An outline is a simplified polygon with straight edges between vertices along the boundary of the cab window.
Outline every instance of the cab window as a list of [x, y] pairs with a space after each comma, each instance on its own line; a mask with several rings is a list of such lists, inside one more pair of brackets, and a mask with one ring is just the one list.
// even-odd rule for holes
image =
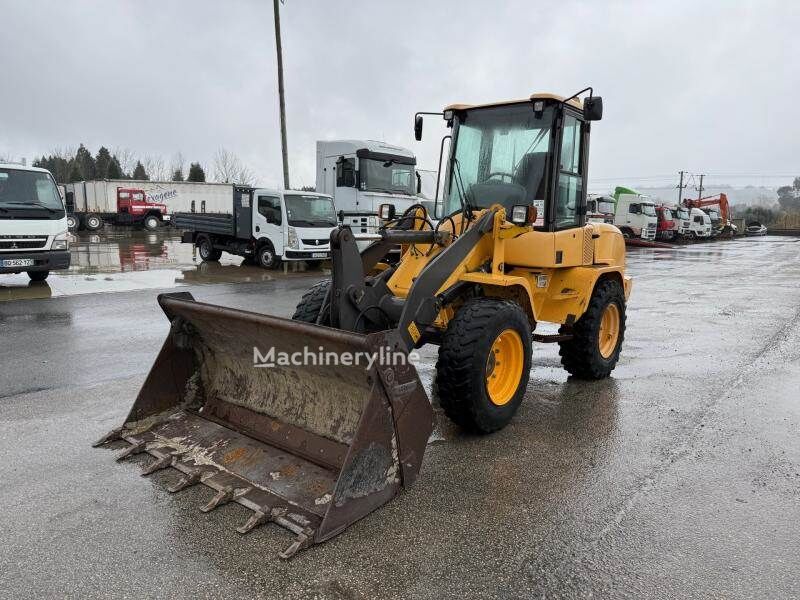
[[555, 229], [560, 229], [578, 226], [580, 222], [579, 204], [581, 200], [583, 191], [582, 187], [583, 183], [581, 168], [581, 156], [582, 124], [578, 119], [570, 115], [565, 115], [560, 152], [560, 167], [558, 185], [558, 192], [555, 205]]
[[269, 223], [277, 225], [282, 225], [282, 220], [281, 205], [280, 198], [274, 196], [258, 195], [258, 211], [267, 221]]

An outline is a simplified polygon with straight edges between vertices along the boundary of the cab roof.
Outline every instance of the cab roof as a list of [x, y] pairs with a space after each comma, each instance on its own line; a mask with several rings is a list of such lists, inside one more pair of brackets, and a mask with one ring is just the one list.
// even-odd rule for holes
[[[560, 102], [564, 101], [566, 97], [550, 93], [534, 93], [528, 98], [507, 100], [478, 104], [468, 104], [458, 103], [449, 105], [443, 110], [464, 110], [507, 105], [531, 102], [535, 100], [554, 100]], [[583, 110], [583, 104], [578, 98], [572, 98], [567, 103], [579, 110]]]
[[46, 173], [50, 173], [47, 169], [25, 165], [18, 163], [6, 163], [0, 162], [0, 168], [5, 169], [13, 169], [25, 171], [41, 172]]

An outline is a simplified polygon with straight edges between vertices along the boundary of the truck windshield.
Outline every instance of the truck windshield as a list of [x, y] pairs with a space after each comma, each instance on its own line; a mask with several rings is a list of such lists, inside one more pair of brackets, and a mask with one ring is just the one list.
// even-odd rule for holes
[[445, 209], [447, 215], [459, 209], [461, 196], [472, 208], [485, 208], [496, 203], [508, 206], [515, 204], [536, 204], [542, 214], [547, 193], [546, 171], [554, 113], [553, 107], [548, 107], [538, 118], [529, 103], [509, 105], [468, 110], [458, 115], [454, 136], [456, 145], [450, 171], [449, 189]]
[[360, 185], [362, 190], [405, 194], [410, 195], [415, 195], [415, 186], [414, 165], [401, 163], [391, 159], [387, 160], [380, 160], [361, 158], [359, 164]]
[[655, 208], [653, 204], [642, 203], [642, 213], [647, 216], [651, 216], [655, 218], [656, 214]]
[[331, 197], [323, 196], [292, 194], [286, 194], [284, 198], [289, 225], [300, 227], [328, 227], [337, 226], [336, 217], [333, 203]]
[[52, 178], [48, 173], [18, 169], [2, 168], [0, 172], [0, 218], [21, 211], [31, 214], [31, 218], [52, 218], [59, 219], [64, 217], [64, 208], [57, 188]]

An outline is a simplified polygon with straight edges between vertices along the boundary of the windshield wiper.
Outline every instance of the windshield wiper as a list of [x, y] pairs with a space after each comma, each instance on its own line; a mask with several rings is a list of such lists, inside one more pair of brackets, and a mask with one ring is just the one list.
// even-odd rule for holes
[[36, 202], [29, 202], [31, 203], [23, 202], [9, 202], [6, 204], [10, 204], [24, 206], [33, 206], [44, 209], [51, 213], [55, 213], [59, 211], [43, 204]]

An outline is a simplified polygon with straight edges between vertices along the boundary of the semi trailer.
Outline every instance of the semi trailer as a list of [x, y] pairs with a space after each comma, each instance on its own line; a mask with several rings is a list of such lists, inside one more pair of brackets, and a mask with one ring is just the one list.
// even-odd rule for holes
[[214, 213], [229, 210], [230, 199], [233, 193], [234, 184], [222, 183], [142, 181], [132, 180], [96, 180], [65, 184], [64, 194], [70, 229], [95, 231], [102, 228], [105, 223], [117, 225], [137, 225], [152, 231], [169, 222], [173, 213], [178, 212]]
[[173, 215], [173, 226], [183, 231], [181, 241], [195, 245], [202, 261], [217, 261], [223, 251], [240, 256], [265, 268], [275, 268], [283, 261], [305, 261], [314, 267], [330, 257], [330, 234], [337, 224], [333, 199], [327, 195], [318, 193], [231, 186], [225, 210], [210, 212], [178, 212]]

